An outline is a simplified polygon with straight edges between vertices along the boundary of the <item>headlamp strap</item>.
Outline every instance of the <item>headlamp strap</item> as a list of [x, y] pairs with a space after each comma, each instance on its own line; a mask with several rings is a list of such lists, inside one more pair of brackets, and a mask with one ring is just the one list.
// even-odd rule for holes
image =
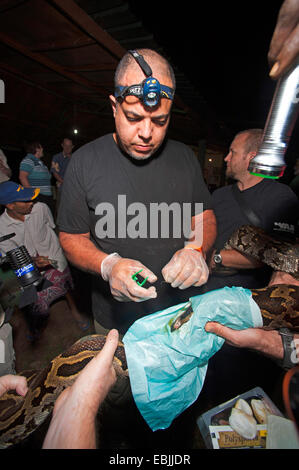
[[136, 96], [140, 99], [144, 101], [147, 106], [156, 106], [162, 96], [163, 97], [172, 100], [174, 96], [174, 90], [166, 85], [161, 85], [158, 80], [152, 77], [152, 70], [148, 63], [144, 60], [143, 56], [139, 54], [136, 50], [129, 50], [128, 52], [132, 55], [139, 65], [146, 76], [142, 83], [129, 86], [116, 86], [114, 95], [116, 98], [120, 98], [124, 99], [125, 96], [130, 95]]
[[139, 54], [136, 50], [129, 50], [128, 52], [134, 57], [138, 64], [139, 65], [146, 76], [147, 77], [148, 77], [152, 76], [152, 70], [148, 63], [144, 60], [143, 56]]

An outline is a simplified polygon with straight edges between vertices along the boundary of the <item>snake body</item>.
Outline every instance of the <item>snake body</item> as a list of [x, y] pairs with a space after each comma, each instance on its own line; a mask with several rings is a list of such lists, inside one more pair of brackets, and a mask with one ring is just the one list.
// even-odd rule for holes
[[[24, 371], [20, 375], [26, 376], [29, 390], [24, 398], [11, 391], [0, 397], [0, 448], [6, 448], [17, 444], [34, 432], [52, 412], [56, 399], [64, 389], [72, 384], [86, 364], [102, 349], [106, 338], [100, 335], [92, 335], [80, 339], [65, 352], [53, 359], [47, 367], [40, 371]], [[271, 239], [262, 230], [248, 226], [240, 228], [229, 240], [229, 246], [243, 253], [261, 260], [275, 269], [290, 273], [295, 279], [299, 279], [299, 264], [298, 247]], [[253, 298], [260, 308], [264, 322], [264, 327], [268, 329], [276, 329], [282, 327], [287, 327], [299, 332], [299, 285], [280, 285], [267, 286], [261, 289], [252, 289]], [[127, 363], [123, 344], [119, 343], [114, 358], [114, 365], [118, 376], [128, 377]], [[171, 327], [171, 331], [177, 330], [190, 319], [193, 313], [191, 305], [189, 302], [187, 306], [175, 320]]]
[[298, 243], [290, 243], [279, 239], [269, 235], [263, 229], [245, 224], [233, 233], [226, 244], [226, 248], [235, 249], [241, 253], [254, 258], [269, 266], [275, 271], [282, 271], [291, 275], [294, 280], [294, 285], [278, 284], [259, 289], [252, 289], [252, 294], [253, 298], [259, 306], [263, 317], [264, 327], [268, 329], [277, 329], [282, 327], [286, 327], [295, 331], [299, 331], [299, 288], [298, 284], [299, 276], [299, 247]]
[[[13, 391], [8, 392], [0, 398], [0, 449], [9, 447], [19, 443], [35, 431], [46, 419], [52, 412], [56, 399], [64, 389], [72, 384], [86, 364], [101, 350], [105, 342], [105, 336], [97, 335], [92, 335], [80, 339], [65, 352], [53, 359], [47, 367], [40, 371], [26, 371], [19, 374], [27, 377], [28, 391], [24, 398]], [[277, 285], [261, 289], [252, 289], [253, 298], [260, 308], [266, 329], [274, 329], [285, 326], [299, 332], [299, 286]], [[128, 378], [128, 372], [124, 346], [120, 342], [114, 357], [114, 365], [118, 375], [124, 375]], [[177, 330], [190, 319], [193, 313], [192, 305], [188, 302], [188, 308], [183, 310], [171, 327], [171, 331]]]
[[[9, 391], [0, 398], [0, 448], [6, 448], [19, 443], [26, 438], [40, 426], [52, 412], [56, 399], [63, 390], [74, 382], [80, 372], [84, 367], [103, 347], [105, 343], [106, 337], [101, 335], [90, 335], [79, 340], [63, 353], [52, 360], [49, 365], [40, 371], [25, 371], [19, 374], [26, 377], [28, 386], [28, 391], [25, 397], [20, 396], [14, 391]], [[114, 365], [117, 375], [123, 375], [128, 376], [127, 364], [123, 344], [119, 343], [114, 356]]]
[[283, 327], [287, 327], [295, 332], [299, 332], [299, 285], [292, 285], [278, 284], [259, 289], [251, 289], [253, 300], [259, 305], [263, 319], [264, 329], [278, 329]]
[[299, 245], [280, 240], [268, 235], [265, 231], [260, 228], [248, 225], [242, 226], [232, 234], [227, 243], [225, 248], [232, 248], [244, 254], [252, 257], [268, 265], [277, 271], [283, 271], [292, 275], [295, 279], [299, 280]]

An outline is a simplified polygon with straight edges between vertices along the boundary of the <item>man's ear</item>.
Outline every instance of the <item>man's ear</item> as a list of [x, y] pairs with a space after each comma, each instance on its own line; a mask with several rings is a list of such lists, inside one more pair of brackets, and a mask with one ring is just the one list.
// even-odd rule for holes
[[10, 204], [6, 204], [5, 207], [9, 210], [13, 210], [14, 208], [14, 203], [8, 203]]
[[116, 96], [110, 95], [109, 98], [113, 113], [114, 118], [116, 114], [117, 101], [115, 97]]
[[257, 151], [252, 151], [248, 153], [249, 161], [250, 161], [257, 155]]

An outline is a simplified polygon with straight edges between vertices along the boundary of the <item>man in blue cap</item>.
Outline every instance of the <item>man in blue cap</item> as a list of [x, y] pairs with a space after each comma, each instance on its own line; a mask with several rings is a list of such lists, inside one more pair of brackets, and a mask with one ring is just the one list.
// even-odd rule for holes
[[11, 181], [7, 181], [2, 183], [0, 187], [0, 204], [4, 205], [19, 201], [23, 202], [26, 201], [26, 202], [34, 200], [38, 196], [40, 192], [40, 188], [26, 188]]
[[42, 326], [44, 326], [49, 315], [49, 308], [51, 303], [60, 297], [65, 296], [73, 316], [78, 325], [82, 330], [86, 329], [90, 326], [82, 317], [78, 311], [70, 292], [73, 287], [73, 280], [66, 260], [57, 237], [54, 231], [55, 226], [51, 212], [45, 203], [34, 202], [39, 193], [39, 188], [26, 188], [11, 181], [0, 184], [0, 203], [7, 208], [0, 217], [0, 237], [15, 232], [15, 236], [0, 243], [0, 253], [5, 253], [20, 246], [24, 245], [44, 278], [51, 282], [51, 286], [38, 292], [38, 300], [26, 309], [26, 315], [30, 332], [30, 339], [35, 340], [39, 337]]

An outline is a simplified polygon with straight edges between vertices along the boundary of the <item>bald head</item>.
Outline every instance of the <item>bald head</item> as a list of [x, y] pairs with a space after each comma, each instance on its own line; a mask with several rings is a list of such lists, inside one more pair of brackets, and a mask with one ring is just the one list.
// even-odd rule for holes
[[263, 129], [249, 129], [238, 132], [235, 137], [239, 136], [240, 135], [244, 135], [246, 136], [244, 142], [244, 152], [247, 153], [251, 152], [255, 152], [257, 153], [262, 141], [263, 133]]
[[[114, 140], [127, 155], [137, 160], [145, 160], [153, 155], [159, 148], [164, 140], [169, 123], [172, 103], [172, 99], [167, 96], [163, 96], [152, 106], [148, 106], [146, 102], [138, 96], [130, 92], [120, 99], [118, 93], [109, 96], [115, 121], [115, 129]], [[120, 62], [115, 73], [115, 83], [116, 87], [132, 87], [141, 84], [147, 77], [140, 66], [131, 53], [127, 53]], [[170, 65], [164, 58], [154, 51], [147, 49], [139, 49], [137, 52], [142, 55], [145, 61], [150, 67], [152, 71], [152, 78], [155, 78], [163, 87], [175, 88], [175, 80], [173, 71]]]
[[[151, 67], [153, 76], [163, 83], [163, 84], [175, 89], [175, 76], [172, 68], [168, 61], [162, 56], [153, 50], [149, 49], [135, 49], [145, 60], [149, 65]], [[131, 53], [127, 52], [118, 64], [115, 74], [115, 87], [120, 86], [128, 86], [135, 83], [128, 83], [128, 76], [131, 77], [134, 75], [139, 76], [141, 81], [146, 78], [144, 73], [139, 65]]]

